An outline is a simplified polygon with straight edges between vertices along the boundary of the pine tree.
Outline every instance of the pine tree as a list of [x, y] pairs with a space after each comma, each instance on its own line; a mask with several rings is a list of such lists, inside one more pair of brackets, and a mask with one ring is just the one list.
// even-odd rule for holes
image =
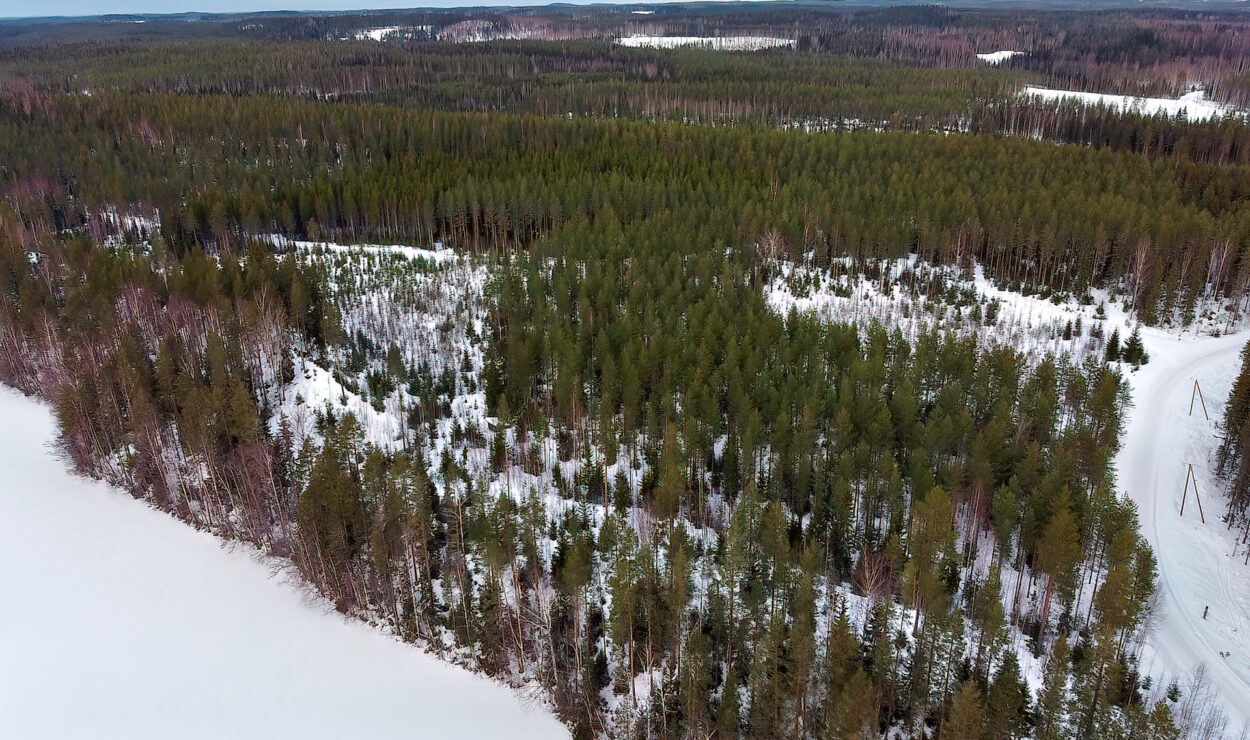
[[982, 740], [985, 736], [986, 709], [983, 695], [980, 688], [975, 681], [969, 680], [961, 684], [954, 697], [944, 722], [941, 727], [940, 736], [941, 740]]
[[1066, 709], [1068, 705], [1069, 661], [1071, 653], [1067, 641], [1064, 637], [1060, 637], [1055, 644], [1048, 659], [1042, 688], [1038, 696], [1036, 712], [1037, 722], [1035, 736], [1038, 740], [1062, 740], [1066, 735]]
[[1065, 491], [1042, 532], [1037, 555], [1037, 567], [1048, 576], [1038, 630], [1044, 632], [1048, 625], [1051, 603], [1056, 589], [1065, 598], [1070, 598], [1075, 586], [1076, 569], [1083, 555], [1077, 523]]

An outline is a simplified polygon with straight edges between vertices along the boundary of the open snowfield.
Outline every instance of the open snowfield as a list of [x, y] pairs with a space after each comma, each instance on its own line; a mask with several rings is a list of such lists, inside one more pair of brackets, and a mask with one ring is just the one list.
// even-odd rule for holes
[[[1230, 720], [1228, 730], [1235, 735], [1250, 718], [1250, 566], [1243, 564], [1246, 548], [1221, 520], [1225, 501], [1212, 472], [1225, 400], [1240, 366], [1239, 354], [1250, 335], [1245, 332], [1219, 337], [1184, 337], [1153, 332], [1142, 333], [1151, 361], [1130, 377], [1135, 407], [1130, 411], [1123, 448], [1116, 460], [1119, 486], [1138, 503], [1142, 532], [1154, 550], [1158, 561], [1160, 595], [1142, 658], [1142, 669], [1160, 679], [1178, 678], [1182, 686], [1198, 665], [1205, 664], [1212, 689]], [[1193, 463], [1206, 520], [1203, 524], [1191, 485], [1182, 518], [1180, 511], [1188, 463]], [[1189, 411], [1195, 378], [1202, 388], [1210, 420], [1205, 419], [1198, 400]]]
[[697, 37], [693, 36], [655, 36], [633, 35], [620, 38], [617, 42], [624, 46], [662, 48], [695, 47], [717, 50], [740, 51], [753, 51], [781, 47], [793, 47], [797, 44], [794, 39], [754, 36]]
[[319, 738], [364, 737], [453, 738], [567, 738], [566, 729], [544, 708], [530, 705], [506, 687], [453, 666], [330, 611], [325, 602], [299, 589], [292, 575], [245, 548], [223, 549], [216, 538], [195, 530], [106, 485], [73, 476], [49, 449], [55, 430], [49, 408], [0, 385], [0, 579], [7, 595], [0, 613], [0, 738]]
[[417, 33], [430, 33], [431, 27], [427, 25], [421, 26], [398, 26], [378, 27], [359, 30], [354, 33], [353, 38], [360, 41], [367, 40], [382, 42], [402, 38], [406, 36], [410, 37]]
[[1011, 50], [1001, 50], [992, 52], [975, 54], [978, 59], [989, 64], [998, 64], [1011, 58], [1025, 53], [1021, 51]]
[[1229, 106], [1207, 100], [1203, 91], [1199, 90], [1188, 93], [1178, 98], [1139, 97], [1053, 89], [1028, 85], [1023, 92], [1023, 96], [1058, 102], [1074, 101], [1089, 105], [1099, 105], [1123, 111], [1151, 115], [1162, 113], [1174, 117], [1180, 115], [1192, 121], [1204, 121], [1235, 113]]

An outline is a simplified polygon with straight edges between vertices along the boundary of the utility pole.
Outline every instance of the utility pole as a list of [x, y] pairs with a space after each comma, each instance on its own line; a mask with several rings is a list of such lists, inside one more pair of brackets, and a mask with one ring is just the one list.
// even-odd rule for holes
[[1188, 464], [1180, 514], [1183, 518], [1184, 509], [1187, 498], [1187, 494], [1190, 482], [1192, 480], [1199, 509], [1201, 522], [1205, 524], [1205, 519], [1198, 491], [1197, 483], [1192, 464]]
[[1189, 410], [1189, 415], [1192, 416], [1194, 401], [1196, 397], [1199, 400], [1204, 414], [1204, 418], [1209, 421], [1209, 417], [1203, 396], [1197, 379], [1195, 379], [1193, 390], [1191, 393], [1191, 404]]

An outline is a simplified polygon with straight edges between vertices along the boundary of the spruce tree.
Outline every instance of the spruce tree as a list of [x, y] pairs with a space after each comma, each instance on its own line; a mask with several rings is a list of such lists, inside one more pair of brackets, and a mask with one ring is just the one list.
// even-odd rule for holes
[[1115, 362], [1121, 360], [1120, 336], [1118, 328], [1114, 328], [1106, 343], [1104, 357], [1107, 362]]

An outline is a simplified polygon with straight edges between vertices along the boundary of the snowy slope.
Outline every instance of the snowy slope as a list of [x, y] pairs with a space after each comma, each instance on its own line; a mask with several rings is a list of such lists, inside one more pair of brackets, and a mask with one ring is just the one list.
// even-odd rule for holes
[[223, 550], [214, 537], [194, 530], [101, 483], [73, 477], [47, 449], [55, 430], [48, 408], [0, 386], [0, 582], [5, 583], [5, 606], [0, 611], [0, 738], [461, 737], [554, 738], [568, 734], [549, 712], [527, 703], [505, 687], [395, 641], [362, 624], [346, 621], [295, 585], [291, 575], [246, 549]]
[[[1134, 406], [1129, 415], [1123, 448], [1116, 460], [1119, 486], [1138, 503], [1142, 533], [1154, 549], [1158, 562], [1160, 598], [1142, 656], [1142, 669], [1162, 680], [1179, 679], [1183, 685], [1198, 664], [1205, 664], [1212, 689], [1230, 720], [1229, 730], [1235, 732], [1250, 719], [1250, 567], [1244, 565], [1245, 547], [1221, 520], [1225, 501], [1211, 472], [1225, 399], [1239, 367], [1239, 353], [1250, 335], [1246, 332], [1220, 337], [1170, 337], [1150, 331], [1143, 336], [1152, 360], [1131, 377]], [[1188, 462], [1194, 465], [1206, 520], [1203, 524], [1191, 489], [1182, 518], [1180, 510]], [[1211, 419], [1207, 421], [1197, 401], [1190, 415], [1190, 404], [1195, 378], [1199, 381]]]

